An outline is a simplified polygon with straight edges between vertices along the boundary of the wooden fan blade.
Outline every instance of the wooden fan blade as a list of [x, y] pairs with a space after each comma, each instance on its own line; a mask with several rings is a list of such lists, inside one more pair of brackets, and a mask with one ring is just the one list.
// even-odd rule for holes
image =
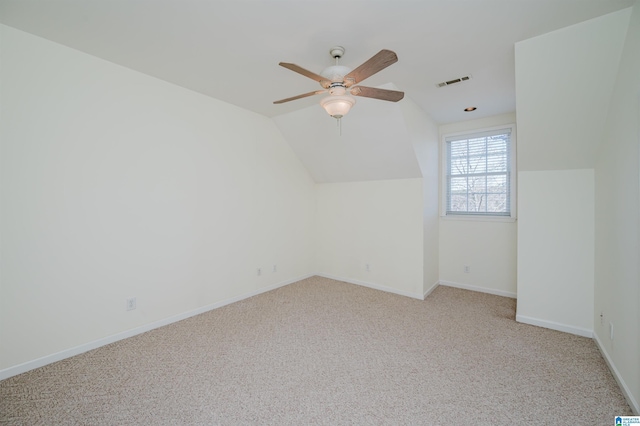
[[290, 63], [280, 62], [279, 65], [283, 67], [298, 73], [302, 75], [312, 79], [320, 83], [324, 88], [328, 88], [332, 81], [327, 80], [326, 78], [319, 75], [303, 68], [295, 64]]
[[387, 101], [396, 102], [404, 98], [404, 92], [392, 90], [382, 89], [363, 86], [356, 86], [351, 89], [351, 94], [354, 96], [360, 96], [378, 99]]
[[344, 77], [344, 82], [347, 87], [360, 82], [398, 61], [397, 55], [392, 51], [383, 49], [367, 61]]
[[307, 93], [288, 98], [272, 102], [275, 104], [280, 104], [291, 101], [311, 96], [324, 93], [328, 91], [325, 90], [320, 90], [316, 91], [310, 92]]

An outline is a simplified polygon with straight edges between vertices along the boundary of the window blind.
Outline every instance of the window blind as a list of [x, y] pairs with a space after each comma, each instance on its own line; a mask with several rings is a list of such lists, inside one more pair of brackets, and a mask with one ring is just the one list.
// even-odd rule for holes
[[446, 137], [446, 215], [470, 215], [509, 216], [511, 212], [511, 202], [510, 198], [511, 190], [511, 129], [501, 129], [465, 135]]

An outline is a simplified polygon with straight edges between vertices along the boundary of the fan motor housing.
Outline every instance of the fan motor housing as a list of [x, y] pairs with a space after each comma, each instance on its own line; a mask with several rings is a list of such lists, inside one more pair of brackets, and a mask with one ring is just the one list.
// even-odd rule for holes
[[345, 76], [351, 72], [351, 68], [341, 65], [334, 65], [324, 69], [320, 74], [322, 76], [333, 82], [343, 82]]
[[330, 86], [328, 90], [330, 95], [344, 95], [346, 92], [346, 86], [341, 82], [335, 82], [330, 85]]

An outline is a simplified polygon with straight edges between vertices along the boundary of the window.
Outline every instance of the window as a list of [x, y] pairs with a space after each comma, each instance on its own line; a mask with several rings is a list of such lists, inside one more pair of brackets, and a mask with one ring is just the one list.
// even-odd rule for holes
[[513, 140], [514, 126], [506, 126], [501, 128], [483, 130], [471, 133], [444, 136], [444, 214], [448, 216], [493, 216], [514, 217], [512, 202], [514, 198], [514, 157]]

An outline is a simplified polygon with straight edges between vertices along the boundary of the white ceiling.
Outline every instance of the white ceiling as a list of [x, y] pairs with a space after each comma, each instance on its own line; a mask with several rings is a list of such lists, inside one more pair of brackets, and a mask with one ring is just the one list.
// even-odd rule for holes
[[[385, 47], [398, 53], [399, 62], [366, 81], [371, 87], [390, 82], [405, 92], [437, 122], [443, 123], [509, 112], [515, 110], [514, 43], [518, 41], [629, 6], [632, 0], [351, 0], [37, 0], [0, 0], [0, 22], [270, 117], [300, 109], [317, 103], [317, 97], [274, 106], [272, 101], [318, 89], [318, 83], [276, 65], [281, 61], [292, 62], [317, 73], [332, 63], [328, 51], [331, 46], [341, 45], [347, 48], [343, 63], [354, 68]], [[435, 83], [471, 73], [474, 79], [461, 85], [438, 89]], [[461, 110], [470, 105], [478, 107], [473, 117]]]
[[[630, 6], [634, 0], [227, 0], [0, 0], [0, 22], [141, 72], [275, 119], [284, 136], [317, 182], [399, 178], [419, 175], [415, 159], [407, 150], [411, 145], [397, 107], [385, 102], [360, 97], [352, 112], [343, 119], [343, 137], [336, 138], [335, 122], [318, 106], [319, 95], [276, 106], [272, 101], [319, 89], [318, 83], [277, 65], [279, 61], [292, 62], [317, 73], [333, 63], [328, 50], [336, 44], [347, 48], [342, 64], [355, 68], [383, 48], [395, 51], [400, 59], [397, 63], [366, 80], [364, 85], [377, 86], [392, 83], [437, 123], [448, 123], [515, 111], [515, 87], [514, 44], [519, 41]], [[471, 81], [438, 89], [436, 83], [471, 74]], [[477, 111], [468, 114], [462, 111], [467, 106], [477, 106]]]

